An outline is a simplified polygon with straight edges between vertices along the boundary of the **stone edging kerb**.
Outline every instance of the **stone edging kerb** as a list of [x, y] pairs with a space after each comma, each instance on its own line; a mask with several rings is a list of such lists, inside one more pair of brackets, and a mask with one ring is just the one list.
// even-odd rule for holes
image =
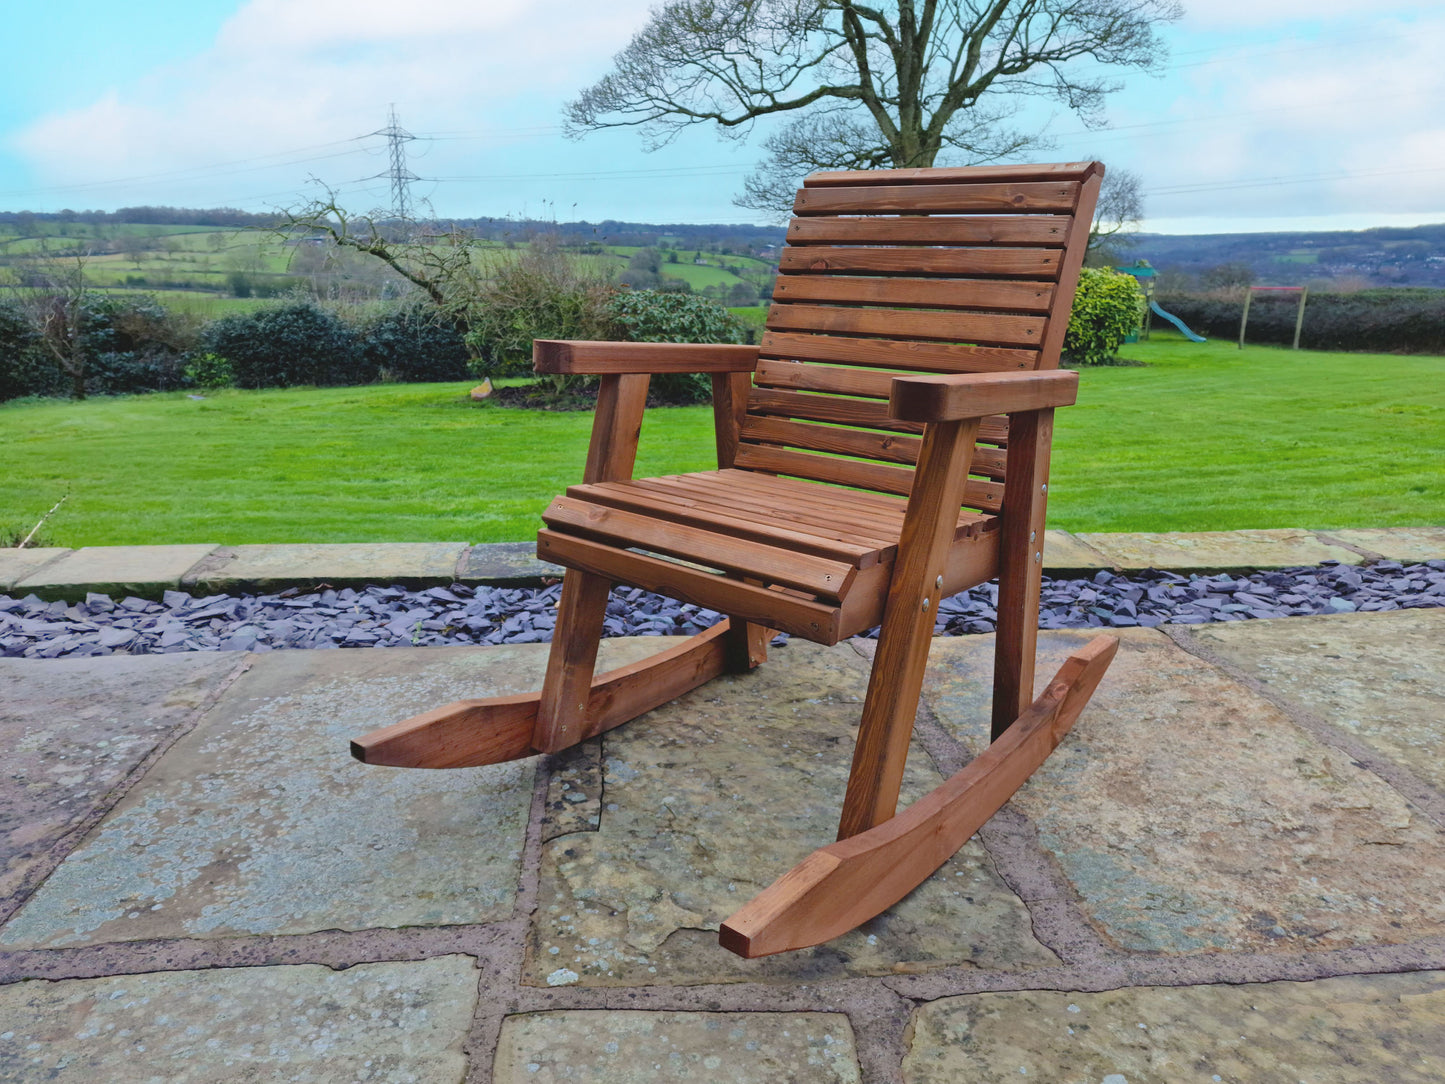
[[[261, 593], [326, 584], [336, 588], [381, 584], [417, 588], [456, 582], [470, 585], [533, 586], [562, 575], [560, 567], [537, 560], [532, 542], [471, 545], [463, 543], [384, 543], [134, 546], [0, 550], [0, 593], [34, 595], [47, 600], [79, 598], [89, 592], [159, 600], [166, 590], [193, 589], [206, 593]], [[1093, 533], [1045, 532], [1045, 573], [1055, 577], [1089, 575], [1101, 569], [1126, 572], [1154, 568], [1183, 573], [1241, 572], [1338, 562], [1346, 565], [1388, 559], [1405, 563], [1445, 558], [1445, 526], [1314, 532], [1295, 528], [1217, 532]]]

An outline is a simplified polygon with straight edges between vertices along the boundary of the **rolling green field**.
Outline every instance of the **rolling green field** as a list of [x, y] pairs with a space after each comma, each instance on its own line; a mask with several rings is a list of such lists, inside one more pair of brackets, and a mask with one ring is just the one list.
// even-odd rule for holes
[[[211, 393], [199, 401], [180, 393], [67, 403], [26, 401], [0, 405], [0, 529], [27, 529], [64, 494], [70, 498], [43, 530], [55, 545], [383, 541], [504, 541], [530, 538], [548, 498], [580, 478], [591, 415], [509, 410], [468, 401], [465, 384]], [[1445, 523], [1445, 358], [1334, 354], [1210, 343], [1197, 346], [1157, 334], [1152, 342], [1124, 348], [1147, 366], [1085, 370], [1078, 405], [1058, 412], [1049, 520], [1051, 526], [1090, 531], [1396, 526]], [[644, 424], [638, 473], [667, 473], [712, 467], [709, 408], [653, 409]]]
[[[44, 221], [32, 224], [26, 237], [0, 230], [0, 285], [24, 270], [25, 261], [43, 250], [84, 242], [95, 250], [84, 258], [84, 275], [93, 288], [112, 290], [137, 289], [159, 293], [166, 303], [213, 318], [206, 301], [227, 299], [234, 275], [243, 274], [257, 287], [269, 281], [291, 286], [299, 277], [330, 286], [348, 281], [369, 280], [381, 271], [378, 263], [350, 252], [328, 254], [310, 245], [286, 242], [264, 230], [122, 223], [64, 223]], [[732, 288], [750, 277], [754, 284], [771, 277], [773, 266], [766, 261], [746, 256], [663, 248], [664, 257], [675, 251], [677, 263], [661, 263], [661, 274], [687, 282], [696, 292], [711, 287]], [[609, 245], [595, 255], [584, 257], [595, 268], [616, 276], [625, 270], [637, 247]], [[501, 242], [478, 241], [474, 252], [476, 261], [506, 259], [510, 250]], [[73, 257], [58, 256], [55, 262], [64, 270], [74, 269]]]

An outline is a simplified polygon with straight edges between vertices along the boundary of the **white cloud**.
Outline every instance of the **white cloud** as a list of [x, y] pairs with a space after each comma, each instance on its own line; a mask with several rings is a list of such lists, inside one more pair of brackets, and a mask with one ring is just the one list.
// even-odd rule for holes
[[1217, 53], [1208, 64], [1181, 67], [1154, 99], [1141, 92], [1114, 119], [1121, 129], [1096, 139], [1101, 155], [1142, 175], [1150, 217], [1293, 218], [1303, 216], [1414, 217], [1416, 222], [1445, 220], [1445, 137], [1438, 103], [1445, 99], [1445, 13], [1432, 13], [1408, 24], [1376, 19], [1368, 33], [1387, 44], [1345, 49], [1296, 48], [1297, 40], [1283, 36], [1273, 53], [1261, 46]]
[[[499, 144], [509, 128], [558, 125], [560, 103], [597, 75], [647, 17], [645, 0], [599, 5], [582, 0], [431, 0], [402, 8], [370, 0], [250, 0], [224, 25], [211, 49], [183, 63], [148, 73], [85, 107], [40, 118], [12, 139], [42, 181], [62, 191], [102, 179], [150, 176], [147, 200], [171, 199], [166, 190], [185, 192], [180, 178], [159, 176], [219, 163], [247, 162], [234, 175], [238, 192], [249, 191], [262, 179], [255, 168], [276, 161], [277, 151], [328, 144], [380, 128], [393, 101], [404, 125], [418, 131], [499, 129]], [[358, 144], [351, 158], [310, 164], [311, 171], [333, 181], [381, 171], [385, 164]], [[465, 151], [474, 157], [486, 142], [438, 147], [436, 165]], [[266, 175], [264, 183], [296, 183], [308, 169], [297, 166]], [[71, 202], [86, 205], [82, 187]], [[317, 154], [344, 152], [346, 147], [330, 147]]]

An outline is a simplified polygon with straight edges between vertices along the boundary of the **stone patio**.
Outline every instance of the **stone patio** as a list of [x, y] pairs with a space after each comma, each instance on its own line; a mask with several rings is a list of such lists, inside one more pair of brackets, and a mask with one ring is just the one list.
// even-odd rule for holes
[[[1118, 660], [1071, 736], [1001, 814], [912, 896], [856, 932], [808, 952], [745, 962], [716, 947], [718, 921], [833, 833], [872, 645], [788, 643], [755, 673], [722, 678], [584, 747], [559, 756], [449, 773], [363, 767], [348, 756], [348, 737], [451, 699], [534, 688], [545, 664], [545, 645], [0, 661], [0, 729], [11, 759], [0, 793], [0, 1080], [588, 1081], [939, 1082], [1027, 1079], [1114, 1084], [1184, 1081], [1438, 1081], [1445, 1066], [1445, 609], [1126, 630]], [[908, 801], [961, 767], [983, 744], [993, 637], [936, 639], [906, 783]], [[623, 664], [666, 645], [657, 638], [605, 642], [603, 666]], [[1041, 676], [1088, 634], [1041, 633]]]

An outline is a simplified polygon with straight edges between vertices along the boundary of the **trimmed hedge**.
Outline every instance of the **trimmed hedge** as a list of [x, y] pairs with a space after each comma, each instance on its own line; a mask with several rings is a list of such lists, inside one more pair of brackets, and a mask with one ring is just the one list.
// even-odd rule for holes
[[409, 305], [371, 321], [362, 332], [361, 344], [362, 368], [398, 382], [441, 382], [466, 380], [470, 374], [467, 349], [462, 336], [453, 326], [441, 322], [434, 311], [419, 305]]
[[56, 396], [65, 394], [67, 385], [58, 366], [44, 351], [38, 336], [26, 315], [15, 305], [7, 301], [0, 301], [0, 401], [26, 396]]
[[[749, 333], [744, 324], [715, 301], [698, 295], [652, 290], [623, 289], [613, 294], [608, 305], [608, 315], [616, 328], [616, 338], [637, 342], [722, 343], [743, 343], [750, 339]], [[650, 384], [651, 393], [670, 403], [705, 402], [712, 398], [711, 378], [700, 373], [653, 374]]]
[[358, 348], [356, 333], [335, 315], [308, 302], [298, 302], [225, 317], [206, 326], [201, 335], [201, 349], [229, 361], [238, 388], [282, 387], [301, 385], [344, 385], [370, 383], [378, 372]]
[[[1379, 289], [1346, 294], [1310, 293], [1307, 300], [1300, 342], [1301, 348], [1330, 351], [1385, 352], [1445, 355], [1445, 289]], [[1178, 317], [1199, 334], [1229, 340], [1237, 340], [1244, 299], [1225, 299], [1196, 295], [1170, 295], [1157, 298], [1158, 305]], [[1298, 294], [1257, 293], [1251, 301], [1246, 339], [1250, 343], [1290, 345], [1293, 340], [1298, 300]]]

